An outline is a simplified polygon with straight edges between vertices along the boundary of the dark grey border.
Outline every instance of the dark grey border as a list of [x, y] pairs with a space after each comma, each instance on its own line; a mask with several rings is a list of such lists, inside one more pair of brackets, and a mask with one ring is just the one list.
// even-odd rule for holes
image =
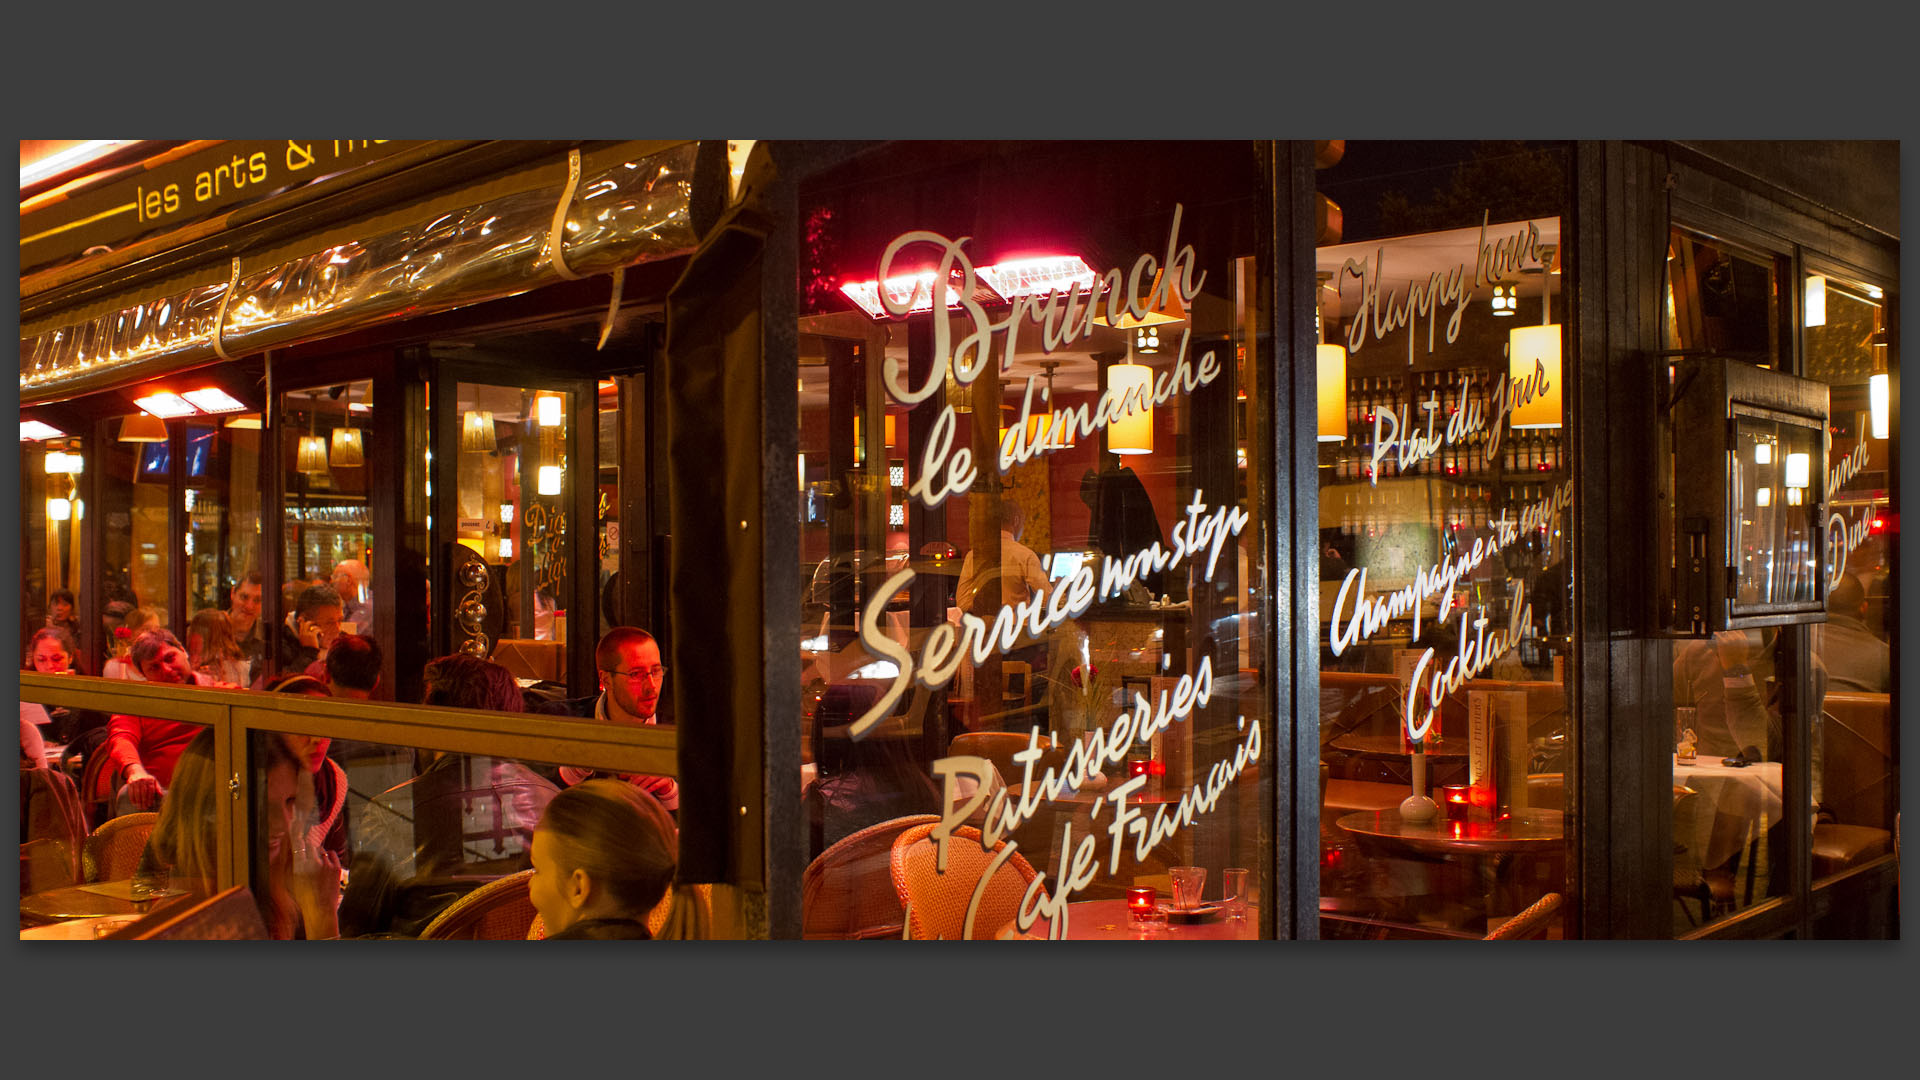
[[[700, 26], [646, 5], [528, 9], [491, 3], [413, 12], [396, 5], [336, 4], [317, 22], [307, 9], [250, 4], [151, 19], [86, 7], [65, 27], [36, 9], [9, 17], [20, 47], [8, 71], [22, 134], [242, 134], [348, 129], [415, 137], [690, 134], [1191, 137], [1421, 136], [1897, 137], [1909, 123], [1911, 57], [1893, 55], [1899, 27], [1861, 15], [1812, 37], [1800, 33], [1804, 8], [1608, 4], [1552, 13], [1545, 6], [1333, 5], [1304, 13], [1247, 4], [957, 6], [910, 18], [901, 4], [836, 4], [837, 26], [817, 6], [697, 8]], [[1735, 945], [1700, 952], [1682, 945], [1588, 943], [1502, 949], [1282, 943], [1231, 950], [957, 949], [741, 943], [617, 950], [454, 946], [432, 957], [415, 948], [234, 946], [129, 958], [83, 947], [15, 950], [8, 960], [17, 1061], [70, 1067], [78, 1058], [242, 1062], [278, 1071], [337, 1073], [376, 1062], [566, 1070], [575, 1064], [745, 1072], [755, 1058], [790, 1072], [1023, 1071], [1027, 1054], [1092, 1072], [1251, 1066], [1260, 1073], [1531, 1072], [1619, 1062], [1657, 1069], [1814, 1065], [1794, 1051], [1837, 1020], [1852, 1034], [1837, 1059], [1865, 1066], [1864, 1044], [1895, 1039], [1899, 945]], [[18, 530], [0, 530], [0, 558], [18, 559]], [[102, 1017], [118, 1037], [93, 1044]], [[0, 574], [17, 606], [18, 575]], [[18, 655], [17, 626], [0, 636]], [[103, 34], [125, 44], [99, 54]]]

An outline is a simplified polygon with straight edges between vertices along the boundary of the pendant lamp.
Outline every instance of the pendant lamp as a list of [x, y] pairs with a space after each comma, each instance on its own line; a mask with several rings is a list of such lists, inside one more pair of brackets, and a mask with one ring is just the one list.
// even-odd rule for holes
[[[1516, 328], [1509, 333], [1509, 378], [1522, 386], [1533, 386], [1534, 397], [1514, 408], [1510, 416], [1510, 426], [1517, 429], [1558, 428], [1562, 426], [1562, 393], [1561, 326], [1550, 321], [1551, 280], [1543, 270], [1553, 262], [1555, 245], [1542, 245], [1542, 325]], [[1510, 392], [1517, 388], [1510, 384]]]
[[122, 421], [118, 441], [142, 443], [151, 442], [165, 442], [168, 438], [168, 432], [164, 421], [145, 412], [141, 412], [124, 417]]
[[[1316, 347], [1317, 437], [1320, 442], [1344, 442], [1347, 437], [1347, 349], [1342, 345], [1325, 342], [1325, 327], [1328, 319], [1316, 317], [1321, 341]], [[1319, 276], [1319, 290], [1325, 290], [1332, 274], [1322, 271]], [[1317, 300], [1322, 296], [1317, 290]]]
[[358, 428], [337, 428], [331, 433], [330, 464], [335, 468], [356, 467], [364, 465], [362, 431]]
[[1132, 362], [1131, 347], [1127, 362], [1108, 367], [1108, 391], [1115, 400], [1126, 400], [1131, 391], [1136, 401], [1130, 410], [1107, 425], [1108, 451], [1120, 455], [1148, 454], [1153, 452], [1152, 368]]
[[463, 413], [461, 440], [461, 450], [465, 452], [494, 452], [497, 446], [496, 441], [493, 415], [490, 410], [471, 410]]

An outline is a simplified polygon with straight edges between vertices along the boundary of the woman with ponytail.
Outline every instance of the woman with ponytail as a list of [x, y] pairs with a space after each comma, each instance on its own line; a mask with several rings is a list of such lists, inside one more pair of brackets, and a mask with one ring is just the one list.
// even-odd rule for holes
[[[673, 884], [678, 852], [676, 831], [669, 813], [649, 794], [618, 780], [594, 778], [560, 792], [548, 805], [533, 835], [530, 896], [541, 917], [549, 940], [606, 940], [685, 939], [706, 936], [706, 910], [691, 887]], [[658, 935], [649, 930], [648, 919], [672, 890], [671, 906]]]

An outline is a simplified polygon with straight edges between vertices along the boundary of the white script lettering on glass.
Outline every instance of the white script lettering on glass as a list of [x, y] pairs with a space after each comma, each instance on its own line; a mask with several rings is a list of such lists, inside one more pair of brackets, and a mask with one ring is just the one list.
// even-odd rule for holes
[[[1130, 749], [1207, 705], [1214, 685], [1210, 657], [1203, 656], [1194, 675], [1182, 677], [1155, 702], [1136, 692], [1133, 706], [1071, 746], [1066, 762], [1057, 770], [1050, 765], [1036, 778], [1035, 769], [1042, 756], [1039, 726], [1030, 729], [1028, 745], [1013, 756], [1022, 769], [1017, 797], [1009, 787], [986, 787], [995, 770], [986, 758], [960, 755], [939, 759], [931, 768], [941, 782], [947, 811], [929, 835], [935, 846], [935, 872], [946, 872], [948, 848], [956, 829], [982, 810], [981, 849], [994, 853], [971, 897], [964, 917], [962, 937], [974, 937], [976, 913], [987, 883], [1019, 846], [1009, 835], [1054, 801], [1078, 789], [1092, 773], [1123, 763]], [[1261, 724], [1242, 715], [1236, 719], [1242, 735], [1230, 757], [1216, 763], [1174, 803], [1156, 804], [1151, 814], [1134, 798], [1148, 778], [1137, 775], [1113, 786], [1094, 804], [1091, 817], [1097, 822], [1104, 807], [1113, 807], [1109, 820], [1095, 830], [1108, 834], [1108, 874], [1116, 873], [1130, 837], [1135, 858], [1145, 860], [1153, 849], [1212, 811], [1244, 769], [1261, 757]], [[1069, 928], [1067, 903], [1098, 876], [1096, 833], [1076, 836], [1070, 824], [1059, 837], [1060, 877], [1050, 889], [1044, 872], [1027, 885], [1014, 925], [1024, 934], [1040, 919], [1048, 921], [1050, 938], [1064, 938]], [[959, 793], [963, 778], [975, 783], [974, 793], [963, 800]]]
[[1534, 370], [1522, 378], [1504, 377], [1496, 379], [1489, 403], [1483, 405], [1471, 396], [1472, 372], [1465, 372], [1445, 426], [1437, 435], [1435, 425], [1440, 406], [1440, 396], [1434, 392], [1418, 405], [1425, 416], [1420, 426], [1409, 422], [1409, 409], [1379, 409], [1375, 414], [1370, 466], [1368, 474], [1369, 483], [1377, 487], [1380, 474], [1379, 463], [1392, 454], [1398, 469], [1404, 473], [1420, 462], [1436, 455], [1443, 446], [1465, 444], [1486, 431], [1486, 454], [1491, 458], [1499, 453], [1507, 418], [1515, 410], [1552, 389], [1544, 367], [1536, 358]]
[[1862, 545], [1870, 535], [1874, 512], [1872, 507], [1868, 507], [1859, 521], [1850, 523], [1840, 511], [1831, 512], [1826, 524], [1826, 542], [1828, 566], [1830, 567], [1829, 592], [1838, 587], [1851, 554]]
[[[1020, 331], [1028, 323], [1038, 326], [1042, 351], [1048, 354], [1093, 335], [1097, 315], [1116, 325], [1125, 315], [1137, 320], [1170, 303], [1177, 288], [1181, 302], [1191, 305], [1206, 281], [1192, 246], [1178, 241], [1183, 206], [1175, 205], [1162, 260], [1143, 252], [1128, 269], [1112, 267], [1084, 292], [1078, 280], [1040, 296], [1016, 295], [998, 320], [974, 297], [980, 286], [979, 274], [964, 248], [970, 237], [951, 238], [924, 229], [905, 233], [888, 243], [878, 265], [879, 281], [896, 278], [895, 261], [923, 265], [932, 247], [936, 259], [931, 280], [902, 299], [882, 288], [879, 296], [889, 316], [904, 316], [920, 302], [922, 289], [943, 288], [947, 295], [931, 305], [934, 356], [939, 358], [919, 385], [910, 384], [902, 359], [889, 355], [882, 365], [882, 380], [891, 398], [904, 405], [915, 405], [932, 397], [949, 374], [962, 386], [971, 385], [994, 362], [1003, 370], [1016, 353]], [[1038, 376], [1028, 376], [1019, 421], [999, 443], [996, 465], [1002, 472], [1099, 432], [1130, 415], [1213, 382], [1222, 371], [1211, 349], [1196, 360], [1188, 358], [1190, 334], [1183, 331], [1175, 365], [1159, 375], [1149, 392], [1137, 387], [1103, 393], [1090, 410], [1086, 404], [1054, 410], [1054, 425], [1032, 438], [1027, 430]], [[954, 445], [960, 426], [950, 403], [936, 417], [906, 492], [929, 510], [972, 487], [978, 471], [971, 448]]]
[[944, 621], [927, 632], [918, 659], [886, 632], [883, 621], [888, 599], [908, 588], [917, 575], [911, 567], [897, 572], [880, 587], [862, 613], [858, 636], [868, 653], [892, 661], [899, 669], [887, 691], [849, 729], [849, 738], [859, 740], [887, 715], [915, 681], [930, 690], [945, 686], [957, 673], [964, 658], [979, 664], [1012, 648], [1024, 636], [1035, 638], [1086, 612], [1095, 601], [1124, 594], [1138, 575], [1172, 568], [1205, 557], [1202, 581], [1211, 581], [1220, 553], [1230, 537], [1239, 535], [1251, 517], [1240, 507], [1209, 507], [1197, 488], [1183, 518], [1171, 531], [1171, 550], [1156, 542], [1125, 557], [1104, 556], [1096, 589], [1094, 567], [1084, 564], [1073, 577], [1041, 594], [1002, 607], [990, 621], [970, 612], [961, 613], [959, 629]]
[[[1384, 275], [1384, 244], [1372, 258], [1346, 259], [1334, 288], [1339, 293], [1347, 276], [1360, 278], [1360, 304], [1348, 332], [1348, 349], [1355, 354], [1361, 350], [1370, 332], [1377, 341], [1421, 316], [1427, 317], [1427, 352], [1433, 353], [1435, 322], [1441, 309], [1452, 305], [1445, 340], [1450, 344], [1457, 339], [1463, 315], [1474, 289], [1515, 277], [1528, 259], [1539, 261], [1540, 232], [1531, 220], [1509, 237], [1489, 244], [1486, 234], [1489, 213], [1483, 212], [1472, 279], [1468, 280], [1466, 263], [1460, 263], [1444, 272], [1435, 271], [1424, 281], [1410, 280], [1405, 299], [1396, 290], [1381, 298], [1381, 280]], [[1415, 334], [1408, 333], [1408, 365], [1413, 363]]]
[[1417, 568], [1413, 582], [1383, 596], [1369, 597], [1366, 591], [1367, 567], [1350, 569], [1336, 594], [1327, 632], [1331, 651], [1337, 656], [1382, 630], [1394, 619], [1412, 617], [1411, 641], [1420, 637], [1423, 601], [1438, 597], [1437, 610], [1443, 615], [1450, 609], [1455, 585], [1494, 554], [1511, 545], [1529, 530], [1551, 529], [1572, 502], [1572, 481], [1568, 480], [1543, 498], [1523, 507], [1518, 523], [1504, 517], [1488, 523], [1493, 535], [1476, 537], [1470, 545], [1463, 543], [1456, 555], [1432, 566]]

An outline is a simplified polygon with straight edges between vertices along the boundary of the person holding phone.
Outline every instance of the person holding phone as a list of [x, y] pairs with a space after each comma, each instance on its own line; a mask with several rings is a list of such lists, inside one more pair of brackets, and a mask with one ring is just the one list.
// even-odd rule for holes
[[277, 655], [279, 674], [300, 674], [316, 661], [321, 659], [341, 632], [344, 604], [338, 592], [327, 584], [309, 585], [299, 593], [289, 620], [289, 632], [281, 635]]

